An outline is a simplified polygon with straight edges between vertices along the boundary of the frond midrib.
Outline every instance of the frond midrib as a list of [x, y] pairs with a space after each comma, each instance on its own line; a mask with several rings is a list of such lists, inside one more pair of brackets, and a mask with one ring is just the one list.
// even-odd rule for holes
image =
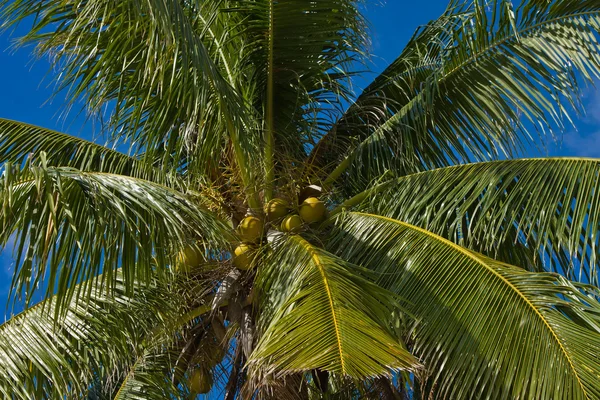
[[378, 215], [361, 212], [351, 212], [351, 214], [357, 215], [365, 217], [378, 219], [404, 227], [421, 233], [459, 252], [485, 268], [489, 273], [511, 289], [518, 295], [529, 308], [531, 308], [551, 333], [553, 337], [556, 341], [569, 364], [586, 399], [590, 398], [569, 355], [552, 326], [527, 297], [515, 286], [504, 277], [488, 265], [480, 258], [466, 249], [450, 241], [427, 230], [411, 224], [402, 221], [387, 217]]
[[132, 162], [140, 162], [140, 160], [132, 156], [114, 149], [102, 145], [95, 142], [84, 139], [54, 130], [10, 119], [4, 118], [0, 118], [0, 122], [3, 121], [37, 130], [43, 130], [57, 137], [67, 137], [75, 142], [84, 143], [93, 147], [97, 148], [102, 151], [109, 153], [114, 154], [120, 157], [125, 158]]
[[[74, 169], [68, 167], [50, 166], [44, 169], [51, 171], [59, 172], [63, 171], [68, 174], [77, 175], [84, 177], [86, 176], [90, 177], [101, 176], [111, 177], [117, 179], [131, 180], [139, 183], [157, 187], [162, 189], [172, 194], [182, 198], [186, 198], [185, 194], [175, 189], [160, 183], [153, 181], [133, 176], [107, 172], [89, 171], [85, 171]], [[31, 182], [36, 180], [35, 176], [30, 178], [24, 179], [11, 185], [11, 187]]]
[[[459, 71], [476, 62], [480, 58], [485, 57], [485, 55], [504, 45], [506, 43], [513, 40], [520, 40], [519, 36], [529, 33], [534, 30], [546, 25], [559, 21], [568, 20], [582, 16], [598, 14], [600, 13], [597, 11], [586, 12], [576, 13], [554, 18], [540, 22], [524, 29], [518, 31], [514, 31], [512, 34], [505, 37], [492, 43], [467, 59], [446, 73], [438, 80], [438, 84], [440, 84], [447, 80]], [[369, 136], [372, 136], [385, 129], [391, 124], [408, 112], [408, 110], [402, 111], [406, 108], [409, 108], [413, 102], [413, 101], [422, 97], [424, 90], [415, 96], [393, 116], [389, 118], [386, 122]]]
[[457, 71], [476, 61], [479, 58], [499, 47], [510, 41], [516, 40], [520, 40], [519, 36], [530, 32], [544, 26], [555, 22], [568, 20], [579, 17], [599, 14], [599, 11], [591, 11], [587, 12], [583, 12], [571, 14], [542, 21], [524, 29], [518, 31], [514, 31], [513, 34], [507, 36], [490, 44], [475, 55], [473, 55], [468, 59], [459, 64], [454, 68], [446, 73], [442, 79], [445, 79], [452, 75]]
[[134, 371], [137, 369], [137, 365], [145, 358], [145, 353], [137, 357], [136, 357], [136, 358], [135, 362], [131, 365], [127, 374], [123, 380], [123, 381], [119, 387], [118, 391], [115, 394], [113, 398], [115, 400], [119, 399], [121, 393], [125, 388], [130, 378], [134, 375]]
[[[438, 85], [447, 80], [459, 71], [474, 63], [479, 59], [510, 41], [515, 40], [520, 40], [520, 36], [524, 35], [541, 27], [558, 21], [562, 21], [584, 16], [599, 14], [598, 10], [585, 12], [575, 13], [546, 20], [517, 31], [500, 39], [495, 41], [455, 67], [443, 75], [437, 82]], [[372, 138], [380, 134], [397, 121], [404, 117], [412, 108], [415, 102], [420, 100], [425, 92], [421, 91], [413, 97], [393, 115], [385, 121], [382, 125], [378, 127], [365, 138], [355, 147], [350, 152], [338, 165], [336, 169], [325, 179], [329, 183], [335, 179], [342, 173], [337, 170], [345, 170], [356, 155], [358, 150]], [[322, 141], [333, 131], [329, 131], [321, 140]], [[318, 153], [320, 147], [316, 145], [315, 150]]]
[[268, 0], [268, 6], [269, 20], [268, 29], [267, 60], [266, 104], [265, 105], [265, 126], [266, 130], [265, 147], [265, 179], [266, 183], [265, 192], [265, 200], [270, 201], [273, 195], [273, 190], [274, 170], [275, 166], [274, 161], [274, 143], [275, 139], [274, 128], [274, 38], [274, 0]]
[[338, 345], [338, 350], [340, 354], [340, 362], [342, 374], [346, 375], [346, 368], [344, 359], [344, 355], [339, 324], [334, 305], [333, 298], [327, 277], [321, 261], [317, 253], [311, 244], [303, 238], [298, 235], [294, 235], [292, 238], [298, 242], [305, 250], [310, 255], [312, 260], [317, 267], [323, 280], [329, 303], [336, 335], [336, 341]]
[[[87, 177], [104, 176], [111, 177], [117, 179], [131, 180], [139, 183], [157, 187], [173, 195], [182, 199], [187, 199], [187, 196], [183, 193], [177, 190], [156, 182], [136, 177], [131, 176], [105, 172], [95, 172], [75, 170], [68, 170], [67, 173], [78, 175], [82, 177], [89, 176]], [[34, 176], [11, 183], [9, 187], [13, 188], [35, 182], [37, 178]], [[51, 171], [53, 170], [60, 174], [60, 170], [65, 167], [48, 167], [47, 170]], [[68, 179], [76, 180], [71, 177], [65, 177]]]
[[[30, 313], [35, 311], [39, 308], [45, 306], [52, 307], [56, 305], [56, 296], [51, 297], [43, 300], [37, 303], [32, 306], [25, 309], [4, 322], [4, 323], [0, 324], [0, 331], [10, 326], [15, 320], [20, 319], [27, 318]], [[102, 295], [102, 291], [95, 288], [91, 288], [94, 290], [94, 294]], [[115, 273], [119, 274], [120, 269]]]
[[[229, 82], [232, 87], [236, 84], [234, 79], [228, 62], [223, 51], [223, 45], [217, 37], [213, 31], [212, 27], [208, 26], [207, 30], [217, 46], [219, 55], [223, 62], [224, 67], [226, 71]], [[206, 20], [203, 15], [199, 11], [198, 16], [206, 26]]]
[[587, 162], [600, 164], [600, 159], [597, 158], [585, 157], [531, 157], [529, 158], [523, 158], [500, 160], [495, 160], [475, 162], [454, 165], [427, 170], [401, 176], [397, 178], [397, 182], [415, 177], [438, 172], [477, 166], [483, 165], [487, 165], [507, 164], [525, 162], [534, 162], [538, 161], [543, 162], [557, 162], [564, 161]]

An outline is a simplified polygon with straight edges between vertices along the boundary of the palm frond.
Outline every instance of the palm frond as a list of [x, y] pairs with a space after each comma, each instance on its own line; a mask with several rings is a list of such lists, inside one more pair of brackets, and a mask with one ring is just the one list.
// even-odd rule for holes
[[[21, 41], [37, 43], [39, 54], [51, 54], [62, 79], [59, 89], [71, 88], [71, 99], [84, 97], [91, 112], [99, 112], [107, 104], [114, 105], [111, 125], [116, 136], [135, 144], [139, 151], [159, 152], [163, 149], [174, 160], [186, 158], [203, 173], [216, 163], [229, 138], [233, 141], [233, 148], [245, 185], [250, 186], [254, 184], [250, 177], [254, 171], [252, 159], [259, 136], [253, 124], [250, 109], [222, 75], [223, 69], [212, 59], [217, 56], [207, 48], [206, 42], [212, 40], [202, 21], [211, 20], [216, 7], [202, 7], [199, 1], [130, 0], [48, 1], [19, 0], [14, 2], [2, 1], [0, 18], [5, 28], [34, 16], [33, 28]], [[200, 10], [210, 14], [198, 17]]]
[[231, 8], [249, 21], [244, 33], [249, 39], [248, 61], [255, 67], [253, 82], [259, 88], [254, 101], [264, 118], [267, 184], [275, 177], [273, 159], [278, 163], [286, 163], [290, 157], [301, 159], [305, 157], [306, 152], [331, 126], [342, 107], [342, 102], [349, 98], [349, 79], [353, 74], [352, 69], [361, 58], [367, 41], [366, 25], [358, 8], [358, 0], [285, 1], [262, 0], [234, 2]]
[[9, 162], [18, 165], [25, 163], [28, 158], [35, 158], [44, 151], [48, 166], [69, 167], [84, 171], [104, 172], [135, 177], [159, 183], [174, 182], [167, 175], [155, 167], [155, 163], [144, 159], [130, 156], [113, 149], [69, 135], [29, 124], [4, 119], [0, 119], [0, 165]]
[[106, 382], [98, 382], [94, 392], [88, 394], [88, 400], [99, 400], [104, 398], [112, 400], [131, 400], [169, 398], [177, 398], [182, 397], [183, 392], [172, 384], [166, 372], [171, 370], [176, 357], [171, 348], [167, 347], [158, 353], [156, 349], [147, 350], [136, 359], [131, 365], [129, 370], [124, 370], [121, 378], [115, 378], [115, 383], [109, 384]]
[[315, 246], [299, 235], [282, 238], [258, 272], [256, 285], [263, 298], [260, 303], [259, 328], [261, 332], [260, 339], [248, 363], [254, 377], [272, 375], [276, 379], [291, 373], [320, 369], [359, 379], [364, 377], [387, 375], [396, 370], [416, 368], [416, 362], [399, 341], [391, 335], [389, 327], [391, 309], [398, 303], [388, 292], [369, 282], [365, 271], [334, 256]]
[[[92, 386], [97, 394], [102, 393], [99, 384], [110, 386], [112, 380], [119, 380], [119, 371], [124, 371], [129, 363], [143, 354], [150, 337], [154, 343], [169, 341], [171, 329], [176, 329], [171, 324], [185, 307], [186, 302], [181, 295], [166, 286], [153, 284], [129, 294], [123, 276], [117, 273], [117, 282], [110, 296], [99, 284], [90, 289], [88, 302], [84, 303], [75, 298], [68, 304], [64, 319], [58, 321], [51, 316], [61, 301], [58, 297], [51, 298], [13, 317], [0, 327], [0, 391], [6, 399], [31, 399], [84, 398]], [[97, 382], [99, 376], [105, 377], [102, 382]]]
[[[599, 291], [593, 287], [572, 283], [557, 274], [534, 273], [490, 259], [416, 226], [397, 220], [371, 214], [351, 212], [337, 218], [331, 241], [327, 247], [339, 256], [369, 268], [379, 274], [378, 284], [402, 297], [404, 307], [417, 319], [407, 338], [410, 350], [424, 363], [425, 373], [419, 377], [434, 398], [486, 398], [591, 399], [600, 397], [600, 388], [597, 384], [600, 373], [600, 331], [596, 329], [600, 314]], [[585, 324], [584, 319], [594, 321]]]
[[361, 209], [397, 219], [422, 227], [474, 250], [519, 266], [545, 269], [560, 273], [570, 279], [598, 285], [597, 261], [599, 256], [597, 232], [600, 227], [600, 210], [598, 206], [600, 187], [600, 161], [593, 159], [561, 158], [510, 160], [455, 166], [410, 175], [393, 180], [383, 191], [365, 200]]
[[[211, 393], [221, 399], [234, 366], [234, 358], [231, 354], [230, 340], [232, 335], [228, 332], [221, 342], [215, 338], [212, 327], [218, 317], [210, 311], [210, 296], [201, 295], [213, 292], [214, 287], [211, 280], [195, 282], [185, 281], [178, 289], [184, 289], [183, 305], [187, 305], [191, 299], [194, 305], [202, 305], [176, 318], [165, 318], [164, 326], [152, 331], [148, 339], [144, 341], [144, 351], [138, 353], [119, 368], [105, 374], [110, 380], [103, 382], [96, 382], [94, 394], [116, 400], [131, 400], [173, 398], [196, 398], [189, 383], [194, 371], [200, 368], [211, 374], [213, 383]], [[234, 334], [233, 343], [237, 346], [237, 338]], [[234, 396], [238, 389], [236, 385], [233, 389]]]
[[[600, 6], [595, 1], [576, 1], [524, 2], [515, 10], [511, 2], [503, 0], [491, 3], [477, 0], [463, 7], [456, 3], [442, 17], [419, 30], [400, 57], [359, 97], [359, 101], [340, 122], [331, 138], [339, 141], [339, 148], [348, 150], [345, 160], [328, 179], [332, 181], [351, 165], [349, 181], [360, 188], [390, 168], [402, 174], [471, 161], [482, 161], [519, 153], [524, 143], [534, 143], [543, 132], [564, 126], [569, 106], [578, 107], [579, 81], [591, 82], [600, 73], [600, 61], [597, 37], [600, 20]], [[334, 157], [339, 157], [341, 152], [325, 139], [323, 149]], [[327, 162], [336, 161], [329, 156]]]
[[115, 269], [122, 268], [126, 286], [131, 290], [135, 282], [148, 282], [154, 272], [161, 279], [172, 275], [165, 266], [175, 264], [177, 252], [186, 244], [202, 241], [206, 249], [223, 249], [228, 247], [230, 229], [197, 201], [165, 186], [140, 179], [115, 174], [84, 172], [69, 168], [49, 167], [43, 163], [43, 157], [40, 165], [27, 164], [22, 170], [7, 164], [0, 188], [2, 213], [0, 240], [4, 246], [14, 236], [16, 240], [15, 250], [17, 257], [12, 287], [15, 298], [25, 294], [26, 303], [30, 302], [34, 293], [45, 287], [47, 296], [56, 294], [58, 298], [57, 310], [73, 295], [77, 282], [91, 282], [103, 271], [102, 280], [110, 291], [116, 280]]

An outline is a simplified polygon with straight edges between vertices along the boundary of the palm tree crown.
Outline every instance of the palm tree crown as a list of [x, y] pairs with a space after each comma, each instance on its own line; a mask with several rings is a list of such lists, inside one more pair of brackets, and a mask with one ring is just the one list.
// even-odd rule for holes
[[14, 301], [24, 302], [25, 310], [0, 326], [0, 393], [7, 399], [150, 399], [191, 398], [208, 392], [217, 398], [314, 399], [322, 398], [425, 399], [600, 399], [600, 297], [598, 272], [600, 212], [600, 160], [575, 158], [518, 159], [524, 149], [568, 125], [568, 112], [580, 110], [580, 86], [600, 77], [600, 2], [594, 0], [452, 1], [441, 17], [419, 28], [399, 56], [358, 95], [351, 90], [351, 81], [367, 61], [368, 31], [359, 0], [0, 0], [0, 19], [6, 29], [22, 21], [34, 22], [21, 43], [35, 43], [39, 55], [49, 55], [60, 74], [59, 89], [69, 87], [74, 98], [84, 98], [90, 115], [113, 110], [103, 126], [114, 142], [131, 146], [128, 154], [68, 135], [0, 118], [0, 209], [0, 245], [15, 240]]

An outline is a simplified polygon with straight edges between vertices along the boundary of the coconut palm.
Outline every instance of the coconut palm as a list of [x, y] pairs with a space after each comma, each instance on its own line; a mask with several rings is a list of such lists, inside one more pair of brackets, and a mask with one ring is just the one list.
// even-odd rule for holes
[[600, 212], [600, 160], [576, 158], [517, 158], [570, 125], [569, 113], [581, 111], [580, 88], [600, 76], [600, 3], [595, 0], [453, 1], [441, 17], [419, 28], [397, 59], [359, 93], [352, 91], [353, 78], [367, 66], [368, 31], [359, 0], [3, 0], [0, 13], [5, 29], [20, 22], [33, 24], [20, 43], [36, 43], [37, 54], [50, 56], [59, 77], [59, 90], [69, 88], [71, 99], [84, 99], [89, 116], [110, 115], [101, 125], [110, 136], [109, 147], [24, 123], [0, 119], [1, 204], [0, 243], [14, 243], [15, 265], [11, 300], [25, 309], [0, 327], [0, 393], [7, 399], [145, 399], [190, 398], [203, 393], [230, 400], [235, 398], [600, 399], [600, 297], [598, 272]]

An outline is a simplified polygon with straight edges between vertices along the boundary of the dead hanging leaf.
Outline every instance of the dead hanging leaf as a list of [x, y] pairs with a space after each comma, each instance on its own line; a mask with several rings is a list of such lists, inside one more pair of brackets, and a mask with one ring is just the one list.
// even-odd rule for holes
[[238, 281], [241, 275], [241, 272], [235, 269], [234, 269], [224, 278], [215, 295], [212, 305], [212, 310], [215, 311], [228, 300], [237, 292], [239, 288]]
[[245, 357], [248, 359], [253, 350], [254, 344], [255, 331], [255, 327], [251, 312], [251, 307], [245, 307], [242, 311], [240, 328], [241, 334], [241, 342]]

